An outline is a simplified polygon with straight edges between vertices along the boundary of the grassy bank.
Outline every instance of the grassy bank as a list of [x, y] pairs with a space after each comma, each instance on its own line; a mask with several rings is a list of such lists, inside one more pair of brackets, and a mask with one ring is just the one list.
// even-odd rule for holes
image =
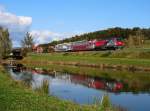
[[150, 64], [150, 51], [146, 49], [139, 49], [135, 51], [132, 51], [135, 49], [131, 49], [129, 50], [107, 51], [103, 51], [85, 52], [70, 52], [52, 53], [34, 54], [33, 53], [28, 55], [23, 61], [26, 62], [26, 61], [30, 61], [35, 62], [33, 61], [52, 62], [56, 62], [73, 63], [85, 65], [89, 65], [91, 64], [98, 65], [102, 64], [113, 65], [130, 66], [141, 67], [145, 67], [149, 68]]
[[100, 107], [98, 106], [82, 106], [66, 101], [60, 100], [54, 97], [45, 95], [40, 93], [34, 92], [29, 88], [25, 87], [22, 83], [13, 81], [4, 70], [0, 65], [0, 110], [3, 111], [98, 111]]

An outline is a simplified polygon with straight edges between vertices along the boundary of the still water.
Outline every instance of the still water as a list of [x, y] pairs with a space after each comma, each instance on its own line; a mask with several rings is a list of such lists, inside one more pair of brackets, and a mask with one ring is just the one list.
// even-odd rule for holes
[[131, 82], [130, 84], [130, 80], [126, 81], [122, 80], [117, 80], [104, 77], [92, 77], [83, 75], [67, 73], [68, 72], [58, 72], [55, 70], [48, 71], [41, 68], [27, 68], [20, 64], [13, 66], [7, 65], [6, 68], [13, 79], [25, 82], [28, 85], [34, 90], [38, 89], [42, 89], [45, 85], [47, 88], [46, 94], [52, 95], [62, 99], [73, 101], [80, 104], [94, 104], [97, 99], [101, 100], [101, 99], [104, 94], [108, 94], [113, 104], [122, 106], [130, 111], [150, 111], [150, 82], [149, 75], [147, 78], [148, 82], [144, 81], [138, 82]]

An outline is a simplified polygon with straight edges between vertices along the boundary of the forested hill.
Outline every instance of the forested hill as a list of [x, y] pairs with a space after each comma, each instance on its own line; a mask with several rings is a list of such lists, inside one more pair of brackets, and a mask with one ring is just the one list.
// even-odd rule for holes
[[112, 37], [122, 37], [126, 39], [128, 39], [128, 38], [130, 35], [135, 36], [138, 34], [142, 34], [145, 40], [146, 39], [150, 39], [150, 28], [146, 29], [147, 28], [140, 28], [136, 27], [131, 29], [132, 28], [126, 28], [114, 27], [116, 28], [111, 28], [104, 30], [97, 31], [83, 34], [81, 35], [77, 35], [70, 38], [67, 38], [63, 40], [58, 41], [54, 41], [48, 44], [43, 44], [40, 46], [45, 46], [50, 45], [52, 46], [60, 43], [69, 42], [77, 41], [82, 40], [87, 40], [100, 39]]

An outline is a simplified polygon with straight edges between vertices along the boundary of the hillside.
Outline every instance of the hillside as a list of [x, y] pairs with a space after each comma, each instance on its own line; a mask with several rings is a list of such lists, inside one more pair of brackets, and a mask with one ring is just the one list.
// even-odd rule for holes
[[93, 32], [86, 33], [81, 35], [78, 35], [68, 38], [58, 41], [53, 41], [47, 44], [41, 44], [39, 45], [45, 48], [48, 48], [48, 46], [53, 46], [60, 43], [70, 42], [82, 40], [87, 40], [100, 39], [114, 37], [121, 37], [125, 39], [127, 43], [127, 40], [130, 38], [129, 42], [131, 42], [131, 38], [133, 41], [137, 41], [132, 39], [138, 39], [138, 36], [142, 37], [143, 40], [150, 40], [150, 28], [146, 29], [146, 28], [143, 29], [138, 27], [130, 28], [124, 28], [116, 27], [114, 28], [110, 28], [105, 30], [101, 30]]

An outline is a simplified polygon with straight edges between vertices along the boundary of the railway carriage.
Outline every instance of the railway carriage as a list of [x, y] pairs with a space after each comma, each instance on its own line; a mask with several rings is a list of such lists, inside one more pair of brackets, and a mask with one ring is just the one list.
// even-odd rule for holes
[[88, 41], [84, 40], [85, 41], [81, 41], [73, 42], [72, 45], [72, 51], [80, 51], [93, 50], [95, 47], [94, 43], [92, 41]]
[[71, 51], [72, 50], [71, 43], [62, 43], [64, 44], [59, 44], [55, 46], [54, 50], [59, 52], [64, 51]]

